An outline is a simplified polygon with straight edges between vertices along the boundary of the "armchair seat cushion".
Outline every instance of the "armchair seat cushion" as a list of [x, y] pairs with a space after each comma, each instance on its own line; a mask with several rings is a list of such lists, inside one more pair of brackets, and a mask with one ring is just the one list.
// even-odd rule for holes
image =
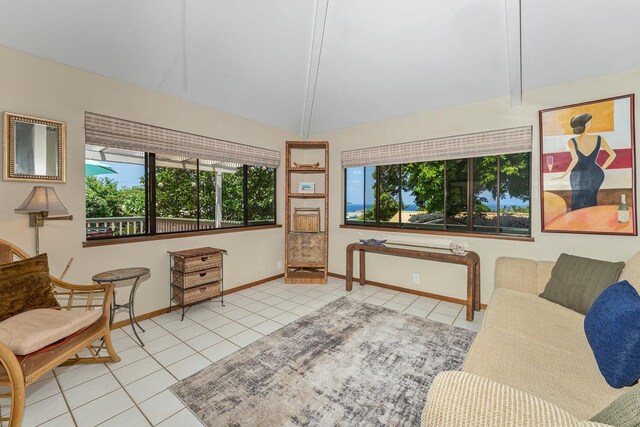
[[17, 355], [27, 355], [67, 337], [80, 330], [89, 326], [98, 320], [103, 313], [99, 310], [77, 311], [65, 311], [53, 309], [35, 309], [18, 314], [0, 322], [0, 341]]

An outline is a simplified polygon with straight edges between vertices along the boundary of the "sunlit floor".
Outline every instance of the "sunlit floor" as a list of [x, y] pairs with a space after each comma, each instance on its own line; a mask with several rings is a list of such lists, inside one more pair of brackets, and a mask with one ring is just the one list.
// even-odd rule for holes
[[219, 300], [202, 303], [189, 309], [184, 320], [180, 321], [180, 312], [172, 312], [140, 323], [147, 330], [141, 336], [146, 346], [141, 347], [129, 336], [133, 334], [129, 326], [113, 331], [114, 345], [122, 359], [121, 363], [77, 366], [59, 368], [27, 389], [27, 404], [23, 426], [115, 426], [175, 426], [179, 427], [202, 426], [196, 417], [168, 389], [171, 385], [328, 303], [344, 296], [441, 322], [475, 330], [480, 328], [484, 312], [477, 313], [474, 322], [467, 322], [462, 305], [450, 303], [370, 286], [354, 285], [354, 292], [345, 292], [343, 280], [331, 279], [328, 285], [286, 285], [281, 279], [225, 296], [225, 307], [221, 306]]

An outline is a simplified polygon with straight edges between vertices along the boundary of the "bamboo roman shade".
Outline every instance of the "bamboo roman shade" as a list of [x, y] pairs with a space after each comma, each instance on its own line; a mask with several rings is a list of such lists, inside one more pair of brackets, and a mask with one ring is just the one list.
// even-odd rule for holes
[[280, 162], [280, 152], [214, 138], [177, 131], [89, 112], [85, 112], [85, 143], [89, 145], [176, 156], [187, 158], [210, 160], [227, 163], [243, 164], [276, 168]]
[[438, 138], [388, 145], [345, 151], [341, 153], [342, 168], [352, 167], [382, 165], [469, 158], [496, 155], [501, 155], [532, 151], [532, 126], [522, 127], [463, 135]]

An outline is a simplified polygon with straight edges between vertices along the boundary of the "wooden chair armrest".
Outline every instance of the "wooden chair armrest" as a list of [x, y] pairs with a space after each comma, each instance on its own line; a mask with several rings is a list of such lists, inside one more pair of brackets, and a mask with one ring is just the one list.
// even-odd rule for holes
[[54, 286], [59, 287], [70, 290], [85, 291], [97, 291], [102, 290], [106, 292], [110, 284], [91, 284], [83, 285], [73, 284], [54, 277], [50, 276], [51, 281]]
[[6, 369], [10, 390], [10, 395], [1, 397], [10, 397], [11, 401], [11, 411], [8, 417], [9, 423], [9, 427], [20, 427], [24, 413], [25, 399], [25, 386], [23, 373], [19, 362], [13, 352], [4, 344], [0, 343], [0, 364]]

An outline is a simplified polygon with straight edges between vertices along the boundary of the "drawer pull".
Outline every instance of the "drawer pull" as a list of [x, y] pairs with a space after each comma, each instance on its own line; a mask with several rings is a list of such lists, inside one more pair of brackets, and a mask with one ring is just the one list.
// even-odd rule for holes
[[201, 292], [205, 292], [207, 289], [206, 285], [205, 287], [200, 287], [198, 290]]
[[199, 276], [202, 277], [206, 276], [207, 273], [205, 272], [201, 273], [199, 273]]
[[206, 262], [208, 259], [208, 257], [202, 257], [201, 260], [202, 262]]

